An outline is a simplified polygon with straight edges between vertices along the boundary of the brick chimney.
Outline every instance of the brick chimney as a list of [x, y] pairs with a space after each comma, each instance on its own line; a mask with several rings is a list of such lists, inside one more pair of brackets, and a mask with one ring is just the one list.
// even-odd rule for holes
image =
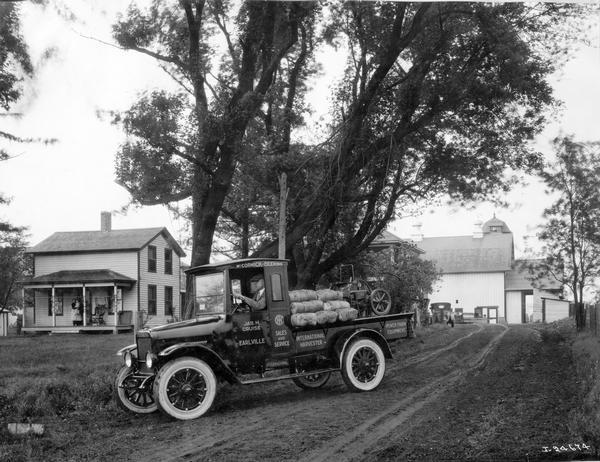
[[111, 230], [111, 212], [103, 211], [101, 213], [101, 232], [110, 232]]
[[483, 238], [483, 224], [481, 219], [477, 218], [477, 219], [474, 224], [473, 235], [472, 237], [475, 239], [479, 239]]
[[423, 236], [421, 228], [422, 227], [422, 223], [420, 222], [416, 222], [413, 226], [413, 231], [411, 235], [411, 240], [415, 242], [420, 242], [422, 241], [424, 236]]

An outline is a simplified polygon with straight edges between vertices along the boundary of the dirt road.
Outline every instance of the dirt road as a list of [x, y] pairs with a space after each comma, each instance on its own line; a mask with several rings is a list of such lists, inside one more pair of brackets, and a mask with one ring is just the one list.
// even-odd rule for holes
[[154, 460], [158, 461], [289, 460], [316, 461], [345, 460], [547, 460], [553, 456], [552, 445], [571, 443], [565, 417], [575, 402], [575, 376], [571, 368], [568, 347], [559, 335], [541, 335], [538, 331], [524, 327], [505, 327], [497, 325], [458, 325], [453, 329], [440, 329], [429, 335], [392, 345], [396, 357], [389, 362], [384, 382], [376, 391], [368, 393], [349, 393], [338, 374], [320, 391], [304, 391], [287, 381], [251, 386], [222, 386], [212, 411], [206, 417], [190, 422], [172, 421], [159, 414], [135, 417], [121, 412], [114, 417], [111, 433], [99, 428], [99, 440], [90, 442], [80, 453], [67, 455], [75, 460]]

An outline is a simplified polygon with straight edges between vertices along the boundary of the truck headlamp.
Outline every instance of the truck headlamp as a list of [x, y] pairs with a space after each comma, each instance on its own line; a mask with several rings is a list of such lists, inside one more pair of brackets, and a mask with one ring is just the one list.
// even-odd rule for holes
[[146, 355], [145, 361], [146, 365], [148, 368], [152, 368], [156, 359], [156, 357], [153, 353], [149, 352]]
[[126, 351], [124, 355], [124, 362], [127, 367], [131, 367], [133, 363], [133, 359], [132, 355], [130, 351]]

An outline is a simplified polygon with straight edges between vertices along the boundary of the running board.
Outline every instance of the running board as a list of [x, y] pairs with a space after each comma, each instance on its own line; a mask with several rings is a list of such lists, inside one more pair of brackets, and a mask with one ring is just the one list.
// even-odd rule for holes
[[296, 373], [292, 374], [282, 375], [271, 377], [263, 377], [255, 379], [244, 380], [240, 380], [239, 384], [251, 384], [267, 382], [280, 380], [287, 379], [291, 379], [299, 377], [303, 377], [307, 375], [320, 374], [335, 372], [342, 370], [339, 368], [329, 368], [331, 369], [326, 369], [311, 371], [307, 371], [300, 373]]

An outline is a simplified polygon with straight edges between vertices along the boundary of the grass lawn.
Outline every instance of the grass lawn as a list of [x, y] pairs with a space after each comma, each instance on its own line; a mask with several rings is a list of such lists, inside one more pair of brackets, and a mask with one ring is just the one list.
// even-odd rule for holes
[[44, 451], [53, 451], [54, 438], [42, 437], [15, 437], [7, 432], [7, 424], [14, 422], [42, 423], [49, 428], [55, 423], [69, 419], [77, 420], [94, 415], [104, 414], [117, 410], [112, 396], [115, 373], [121, 362], [121, 358], [115, 355], [117, 350], [134, 342], [133, 334], [115, 334], [92, 335], [74, 334], [9, 337], [0, 337], [0, 424], [0, 460], [15, 461], [20, 460], [43, 459]]

